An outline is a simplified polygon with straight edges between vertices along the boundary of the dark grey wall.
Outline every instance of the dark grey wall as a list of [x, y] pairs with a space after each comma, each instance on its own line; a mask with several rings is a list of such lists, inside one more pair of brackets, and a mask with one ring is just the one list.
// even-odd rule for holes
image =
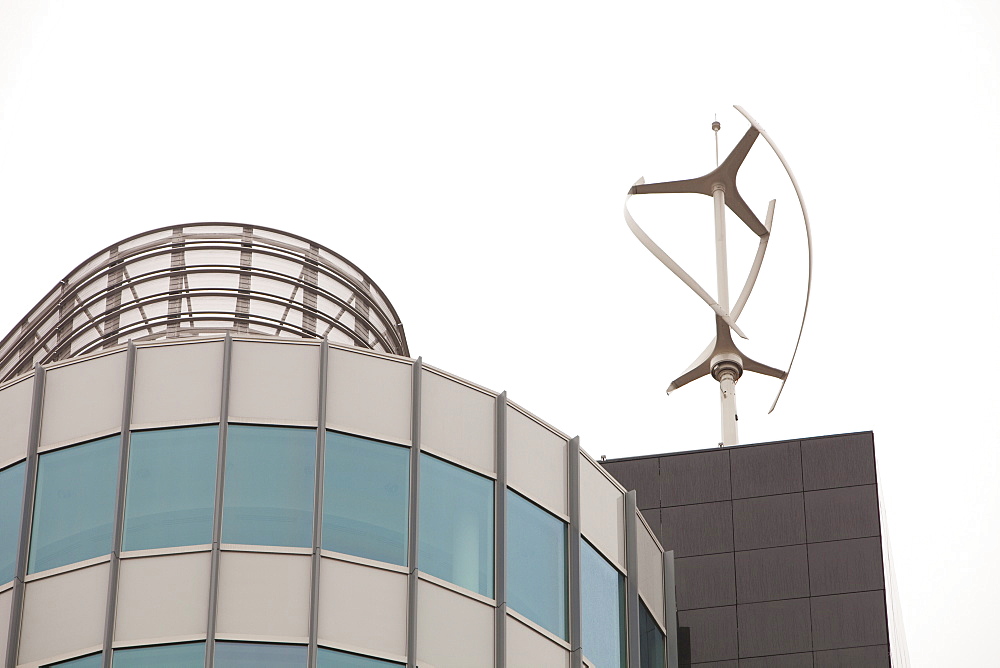
[[636, 489], [638, 505], [665, 549], [674, 551], [682, 666], [705, 668], [885, 668], [890, 666], [873, 436], [871, 432], [604, 461], [604, 467], [628, 489]]

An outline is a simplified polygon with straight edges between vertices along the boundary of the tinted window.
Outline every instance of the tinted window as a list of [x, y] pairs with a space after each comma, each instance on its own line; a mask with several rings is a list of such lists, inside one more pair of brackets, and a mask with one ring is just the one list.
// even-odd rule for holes
[[317, 656], [317, 668], [394, 668], [404, 665], [397, 663], [323, 648], [319, 648]]
[[303, 547], [312, 546], [312, 517], [315, 461], [316, 431], [309, 429], [233, 425], [229, 428], [226, 462], [222, 538], [225, 543]]
[[13, 579], [15, 574], [15, 565], [19, 536], [22, 506], [25, 464], [23, 462], [0, 471], [0, 584], [5, 583]]
[[419, 566], [420, 570], [486, 596], [493, 597], [494, 484], [491, 480], [425, 454], [421, 456], [419, 526]]
[[256, 643], [217, 642], [215, 646], [214, 667], [219, 668], [305, 668], [307, 661], [307, 647], [299, 645], [284, 645]]
[[567, 627], [566, 538], [566, 525], [554, 516], [509, 489], [507, 495], [507, 600], [510, 607], [565, 640]]
[[103, 665], [102, 654], [98, 653], [53, 664], [47, 664], [44, 668], [54, 667], [63, 668], [99, 668]]
[[34, 514], [31, 530], [31, 544], [28, 568], [29, 572], [37, 572], [108, 554], [111, 548], [116, 492], [120, 438], [115, 436], [43, 454], [39, 458]]
[[113, 668], [198, 668], [204, 666], [205, 660], [205, 643], [185, 643], [168, 645], [123, 649], [117, 649], [113, 651]]
[[405, 566], [407, 553], [409, 473], [409, 449], [336, 433], [328, 432], [326, 445], [323, 529], [323, 548], [330, 550]]
[[624, 577], [587, 542], [581, 539], [581, 592], [582, 644], [584, 655], [595, 668], [623, 668], [626, 664], [624, 600]]
[[132, 433], [130, 443], [123, 549], [130, 550], [205, 544], [212, 542], [218, 436], [217, 425]]
[[644, 604], [640, 600], [639, 609], [640, 657], [640, 668], [665, 668], [665, 637]]

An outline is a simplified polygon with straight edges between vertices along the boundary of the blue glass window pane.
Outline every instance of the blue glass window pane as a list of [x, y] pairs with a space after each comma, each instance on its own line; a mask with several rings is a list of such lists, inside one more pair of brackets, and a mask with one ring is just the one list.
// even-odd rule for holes
[[19, 536], [21, 515], [23, 499], [24, 472], [25, 466], [23, 462], [0, 471], [0, 585], [14, 579], [16, 558]]
[[124, 649], [117, 649], [113, 651], [113, 668], [199, 668], [204, 666], [205, 660], [205, 643], [199, 642]]
[[47, 664], [44, 668], [100, 668], [103, 664], [101, 652], [83, 657], [72, 659], [54, 664]]
[[557, 518], [513, 491], [507, 490], [507, 600], [511, 608], [555, 634], [565, 639], [567, 634], [566, 530], [566, 525]]
[[218, 437], [218, 427], [213, 425], [132, 433], [130, 442], [123, 550], [133, 550], [205, 544], [212, 543]]
[[494, 482], [489, 479], [427, 455], [421, 455], [419, 521], [419, 566], [420, 570], [486, 596], [493, 597]]
[[409, 449], [341, 434], [328, 432], [326, 442], [323, 529], [323, 548], [330, 550], [404, 566], [407, 559], [409, 471]]
[[665, 638], [645, 605], [640, 601], [639, 606], [640, 610], [639, 619], [640, 645], [640, 668], [666, 668], [665, 655]]
[[219, 668], [305, 668], [307, 661], [307, 647], [299, 645], [283, 645], [256, 643], [217, 642], [215, 648], [214, 667]]
[[624, 668], [626, 663], [624, 599], [625, 589], [623, 576], [588, 543], [581, 539], [581, 590], [582, 646], [584, 655], [595, 668]]
[[42, 571], [110, 553], [116, 493], [120, 437], [115, 436], [44, 454], [39, 457], [38, 472], [28, 569], [29, 573]]
[[353, 654], [323, 648], [319, 648], [317, 656], [317, 668], [395, 668], [404, 664]]
[[316, 432], [311, 429], [231, 425], [228, 434], [225, 470], [222, 538], [225, 543], [303, 547], [310, 547], [312, 543], [312, 514], [314, 491]]

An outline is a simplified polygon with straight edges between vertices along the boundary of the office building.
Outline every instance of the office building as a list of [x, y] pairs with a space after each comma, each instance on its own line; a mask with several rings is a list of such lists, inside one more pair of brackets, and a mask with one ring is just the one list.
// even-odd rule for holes
[[665, 549], [674, 551], [680, 666], [710, 668], [886, 668], [890, 665], [888, 620], [873, 434], [861, 433], [611, 460], [602, 463], [626, 488], [637, 490], [637, 504]]
[[677, 633], [671, 558], [637, 509], [635, 499], [568, 436], [506, 397], [411, 357], [400, 321], [390, 302], [362, 270], [319, 244], [272, 229], [225, 224], [199, 224], [154, 230], [103, 249], [69, 274], [0, 343], [0, 654], [5, 666], [156, 666], [491, 667], [640, 668], [676, 665]]

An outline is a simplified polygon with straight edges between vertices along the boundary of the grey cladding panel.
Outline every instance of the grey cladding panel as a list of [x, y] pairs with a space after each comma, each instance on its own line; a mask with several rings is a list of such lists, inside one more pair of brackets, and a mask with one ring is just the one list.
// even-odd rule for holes
[[720, 661], [706, 662], [694, 664], [690, 664], [692, 668], [739, 668], [739, 662], [736, 660], [728, 660], [726, 661]]
[[737, 619], [735, 606], [678, 612], [678, 625], [689, 629], [690, 639], [691, 665], [705, 662], [730, 660], [738, 658]]
[[675, 550], [675, 558], [733, 551], [733, 531], [731, 502], [720, 502], [665, 508], [660, 510], [661, 524], [660, 531], [657, 536], [665, 550]]
[[732, 472], [732, 489], [734, 498], [741, 498], [798, 492], [802, 491], [802, 477], [799, 442], [793, 441], [730, 449]]
[[814, 668], [890, 668], [889, 645], [879, 645], [875, 646], [815, 652]]
[[809, 490], [858, 485], [874, 484], [876, 480], [873, 437], [871, 433], [857, 434], [804, 440], [801, 444], [803, 473], [805, 489]]
[[640, 510], [660, 507], [661, 481], [659, 474], [659, 457], [651, 457], [650, 458], [602, 463], [605, 469], [628, 490], [636, 490], [637, 506]]
[[884, 591], [879, 591], [817, 597], [811, 598], [814, 646], [816, 650], [856, 647], [871, 645], [884, 644], [888, 642], [884, 596]]
[[846, 593], [884, 588], [881, 540], [877, 537], [809, 544], [809, 571], [812, 595], [822, 595]]
[[813, 668], [813, 654], [809, 652], [805, 653], [800, 653], [768, 656], [753, 658], [741, 658], [739, 661], [739, 668]]
[[665, 456], [660, 458], [660, 476], [664, 483], [661, 489], [661, 506], [670, 506], [727, 500], [731, 498], [729, 451], [719, 449], [700, 452]]
[[746, 550], [805, 543], [806, 537], [802, 493], [790, 494], [739, 500], [733, 502], [733, 519], [735, 535], [735, 549]]
[[810, 589], [807, 550], [805, 545], [763, 549], [736, 553], [735, 557], [738, 600], [741, 604], [792, 598], [809, 597]]
[[675, 584], [678, 609], [682, 610], [730, 605], [736, 605], [736, 590], [733, 553], [718, 554], [675, 559]]
[[812, 649], [809, 598], [787, 600], [743, 605], [738, 606], [739, 636], [739, 649], [741, 657], [748, 657], [805, 652]]
[[806, 516], [809, 542], [840, 540], [880, 535], [877, 493], [875, 485], [805, 492]]

